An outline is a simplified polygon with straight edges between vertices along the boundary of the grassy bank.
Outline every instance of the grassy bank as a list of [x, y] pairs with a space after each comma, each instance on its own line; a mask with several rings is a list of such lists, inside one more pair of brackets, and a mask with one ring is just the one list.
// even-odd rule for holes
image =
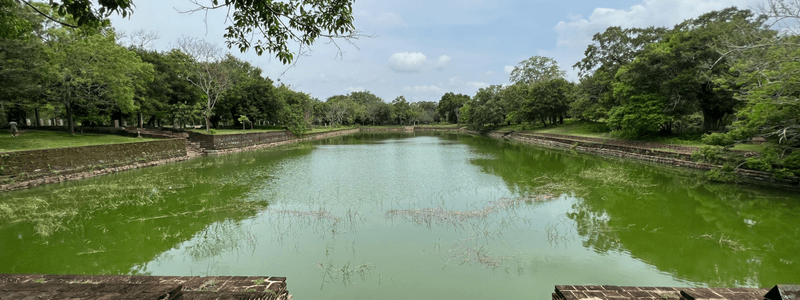
[[148, 141], [153, 141], [156, 139], [125, 137], [126, 136], [95, 134], [81, 134], [71, 135], [65, 132], [57, 131], [24, 131], [21, 135], [12, 138], [10, 134], [4, 134], [0, 135], [0, 152], [22, 151], [31, 150], [59, 148], [87, 146]]
[[[501, 126], [495, 130], [508, 131], [512, 130], [564, 135], [605, 139], [611, 139], [626, 140], [614, 132], [610, 131], [604, 123], [582, 120], [566, 119], [563, 124], [543, 126], [541, 123], [535, 124], [530, 124], [526, 123]], [[702, 147], [708, 145], [701, 141], [702, 134], [677, 134], [679, 135], [654, 137], [638, 140], [636, 141], [650, 142], [693, 147]], [[738, 144], [732, 149], [747, 151], [760, 151], [764, 149], [766, 145], [752, 144]]]

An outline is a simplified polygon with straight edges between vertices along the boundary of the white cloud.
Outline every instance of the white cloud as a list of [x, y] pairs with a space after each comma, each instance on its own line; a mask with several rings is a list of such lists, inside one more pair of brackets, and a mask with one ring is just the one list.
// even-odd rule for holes
[[408, 86], [404, 88], [407, 91], [416, 92], [414, 93], [435, 94], [442, 94], [446, 92], [445, 90], [437, 86], [433, 85], [424, 85], [420, 86], [414, 86], [412, 87]]
[[509, 74], [513, 71], [515, 67], [514, 66], [506, 65], [504, 68], [504, 72], [508, 74]]
[[396, 71], [406, 73], [413, 73], [420, 72], [426, 64], [427, 58], [423, 53], [419, 52], [415, 52], [411, 53], [407, 52], [402, 52], [398, 53], [394, 53], [389, 60], [391, 68]]
[[477, 82], [473, 81], [471, 82], [467, 82], [466, 85], [476, 89], [484, 88], [490, 86], [488, 83], [482, 82]]
[[453, 77], [449, 78], [448, 82], [448, 86], [454, 87], [455, 86], [460, 86], [464, 84], [464, 81], [458, 76]]
[[443, 55], [434, 60], [428, 60], [426, 55], [420, 52], [399, 52], [394, 54], [389, 58], [390, 68], [397, 72], [404, 73], [416, 73], [424, 71], [428, 71], [435, 69], [439, 71], [443, 71], [452, 59], [452, 58], [447, 55]]
[[366, 89], [362, 87], [349, 87], [345, 89], [348, 93], [359, 92], [366, 91]]
[[446, 55], [443, 55], [438, 58], [436, 65], [437, 70], [442, 71], [443, 71], [446, 66], [451, 60], [451, 58], [450, 57]]

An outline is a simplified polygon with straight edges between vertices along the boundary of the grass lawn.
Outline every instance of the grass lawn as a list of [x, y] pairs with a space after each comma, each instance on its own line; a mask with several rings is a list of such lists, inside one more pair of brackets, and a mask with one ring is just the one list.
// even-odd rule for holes
[[[599, 132], [598, 128], [604, 123], [581, 120], [565, 119], [564, 123], [556, 126], [548, 125], [548, 127], [543, 127], [541, 123], [533, 124], [517, 124], [498, 127], [497, 130], [505, 130], [528, 131], [540, 133], [545, 133], [595, 138], [612, 139], [624, 139], [611, 132]], [[701, 134], [682, 134], [668, 137], [655, 137], [639, 140], [641, 141], [695, 147], [709, 146], [701, 141]], [[767, 145], [749, 144], [738, 144], [733, 147], [734, 150], [752, 151], [761, 152]]]
[[605, 125], [601, 122], [596, 122], [581, 120], [569, 119], [565, 119], [564, 124], [560, 124], [556, 126], [550, 125], [545, 127], [540, 123], [536, 123], [532, 124], [528, 123], [508, 125], [499, 127], [495, 130], [509, 131], [507, 130], [526, 131], [541, 133], [557, 134], [597, 138], [613, 138], [610, 132], [598, 132], [597, 127]]
[[89, 134], [77, 134], [72, 136], [65, 132], [57, 131], [25, 131], [19, 136], [12, 138], [10, 132], [6, 133], [0, 134], [0, 152], [21, 151], [27, 150], [46, 149], [70, 147], [109, 144], [127, 143], [132, 142], [153, 141], [157, 139], [127, 137], [115, 135]]

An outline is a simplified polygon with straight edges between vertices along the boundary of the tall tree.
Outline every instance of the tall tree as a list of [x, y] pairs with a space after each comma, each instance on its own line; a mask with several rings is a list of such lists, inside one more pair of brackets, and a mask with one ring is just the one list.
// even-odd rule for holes
[[50, 62], [56, 74], [50, 88], [52, 99], [63, 104], [67, 115], [70, 134], [74, 134], [75, 115], [76, 109], [90, 111], [113, 108], [127, 113], [135, 108], [134, 96], [137, 85], [153, 80], [153, 66], [145, 63], [133, 52], [116, 44], [113, 30], [105, 29], [100, 33], [87, 36], [80, 32], [59, 28], [51, 30], [48, 50], [51, 56]]
[[406, 100], [404, 96], [399, 96], [392, 101], [391, 118], [395, 124], [401, 125], [405, 125], [410, 121], [413, 116], [413, 112], [410, 103]]
[[608, 111], [613, 107], [618, 105], [619, 101], [613, 95], [612, 85], [620, 68], [630, 63], [644, 50], [646, 46], [662, 39], [668, 29], [659, 27], [637, 28], [623, 28], [614, 26], [607, 28], [603, 33], [596, 33], [593, 37], [593, 43], [589, 45], [585, 51], [585, 57], [572, 67], [577, 69], [581, 78], [576, 102], [573, 108], [573, 114], [577, 117], [591, 119], [599, 119], [607, 117]]
[[440, 100], [437, 109], [438, 114], [442, 120], [451, 123], [459, 124], [460, 108], [471, 98], [467, 95], [457, 94], [450, 92], [443, 95]]
[[558, 78], [562, 78], [565, 76], [565, 72], [560, 69], [556, 61], [552, 58], [540, 56], [534, 56], [520, 63], [511, 71], [510, 78], [511, 83], [520, 83], [529, 85]]
[[[733, 113], [737, 102], [725, 83], [738, 75], [731, 73], [729, 62], [719, 54], [717, 41], [721, 37], [729, 36], [743, 28], [761, 28], [764, 18], [755, 18], [749, 10], [740, 10], [732, 7], [726, 9], [705, 14], [695, 19], [689, 20], [675, 26], [661, 41], [649, 45], [628, 65], [621, 67], [616, 77], [618, 81], [614, 89], [614, 94], [621, 103], [611, 111], [610, 120], [626, 119], [634, 121], [638, 115], [648, 122], [659, 119], [663, 122], [660, 126], [661, 131], [671, 131], [673, 122], [695, 112], [700, 112], [703, 116], [703, 131], [720, 130], [724, 125], [725, 118]], [[647, 108], [647, 114], [637, 114], [637, 107]], [[655, 128], [652, 124], [641, 128], [647, 128], [651, 131]], [[653, 118], [657, 114], [661, 114], [660, 118]]]
[[493, 85], [488, 87], [479, 89], [474, 97], [468, 110], [469, 112], [469, 124], [471, 128], [477, 129], [481, 128], [487, 124], [491, 124], [492, 126], [496, 126], [502, 123], [506, 120], [506, 113], [501, 96], [502, 86], [498, 85]]
[[[290, 63], [296, 54], [288, 49], [293, 44], [299, 44], [301, 48], [310, 46], [320, 38], [326, 38], [332, 41], [344, 39], [348, 41], [359, 36], [353, 24], [352, 4], [353, 0], [320, 1], [316, 0], [290, 0], [286, 1], [264, 0], [260, 1], [240, 0], [211, 0], [207, 6], [192, 0], [198, 6], [194, 11], [206, 11], [220, 9], [226, 10], [228, 14], [227, 19], [232, 21], [232, 25], [228, 26], [224, 35], [228, 47], [237, 47], [243, 52], [251, 48], [259, 55], [266, 51], [273, 54], [284, 63]], [[59, 0], [61, 1], [50, 1], [53, 10], [62, 16], [68, 14], [75, 17], [71, 21], [59, 20], [64, 26], [81, 27], [85, 29], [100, 28], [109, 25], [108, 17], [115, 13], [125, 17], [133, 13], [133, 0], [102, 0], [97, 2], [89, 1]], [[26, 4], [31, 5], [31, 0], [22, 0]], [[261, 36], [254, 40], [254, 35]]]
[[205, 101], [203, 116], [206, 122], [206, 129], [208, 133], [211, 125], [211, 118], [214, 112], [214, 108], [223, 92], [230, 87], [230, 72], [223, 63], [224, 57], [222, 51], [218, 46], [197, 38], [187, 37], [182, 37], [177, 42], [179, 49], [184, 53], [186, 53], [191, 60], [187, 61], [189, 68], [189, 72], [186, 77], [188, 81], [201, 90], [204, 96], [204, 103]]
[[778, 157], [788, 159], [792, 155], [794, 169], [800, 170], [800, 144], [800, 84], [800, 29], [800, 3], [782, 0], [770, 0], [758, 9], [760, 13], [775, 21], [772, 25], [772, 29], [752, 27], [739, 29], [743, 36], [737, 39], [729, 38], [724, 40], [725, 44], [719, 53], [727, 59], [735, 62], [731, 67], [739, 74], [734, 85], [737, 89], [736, 98], [744, 102], [744, 106], [738, 112], [739, 119], [732, 124], [732, 129], [727, 135], [711, 134], [703, 140], [709, 143], [727, 145], [756, 136], [760, 136], [772, 139], [780, 150]]

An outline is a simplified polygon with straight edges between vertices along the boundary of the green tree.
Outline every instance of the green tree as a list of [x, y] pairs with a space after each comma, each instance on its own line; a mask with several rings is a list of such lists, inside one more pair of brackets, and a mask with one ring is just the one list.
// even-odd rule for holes
[[469, 128], [479, 129], [482, 128], [487, 124], [494, 126], [496, 126], [504, 122], [506, 118], [506, 114], [501, 96], [502, 86], [498, 85], [493, 85], [488, 87], [479, 89], [474, 97], [469, 109]]
[[118, 109], [124, 112], [129, 112], [135, 109], [134, 93], [139, 82], [153, 81], [153, 68], [151, 64], [145, 63], [133, 52], [115, 43], [115, 37], [113, 31], [105, 30], [101, 33], [85, 36], [79, 32], [70, 31], [63, 29], [52, 29], [51, 34], [52, 38], [47, 49], [51, 56], [50, 63], [56, 75], [50, 87], [51, 99], [64, 105], [68, 120], [69, 132], [74, 135], [75, 112], [78, 106], [88, 111], [111, 107]]
[[[270, 0], [259, 1], [237, 0], [213, 0], [207, 5], [192, 1], [199, 6], [193, 11], [205, 11], [223, 9], [228, 12], [227, 20], [231, 21], [233, 25], [227, 26], [225, 36], [228, 47], [237, 47], [243, 52], [251, 48], [259, 55], [266, 51], [273, 54], [284, 63], [290, 63], [294, 58], [294, 53], [288, 49], [293, 44], [298, 44], [302, 47], [309, 47], [320, 38], [333, 40], [342, 39], [349, 40], [359, 36], [353, 24], [352, 4], [354, 0], [335, 0], [331, 1], [301, 0], [278, 1]], [[75, 19], [68, 21], [60, 20], [63, 26], [89, 28], [101, 28], [109, 25], [108, 17], [115, 12], [125, 17], [133, 12], [133, 2], [129, 0], [104, 0], [97, 2], [85, 1], [61, 0], [50, 2], [53, 10], [61, 16], [72, 15]], [[253, 34], [261, 34], [260, 38], [253, 39]], [[22, 2], [30, 5], [30, 1], [26, 0]], [[10, 0], [0, 0], [5, 2]]]
[[451, 123], [459, 124], [460, 120], [460, 108], [471, 98], [467, 95], [457, 94], [450, 92], [442, 96], [440, 100], [438, 105], [437, 112], [441, 120]]
[[414, 112], [412, 120], [415, 124], [429, 124], [435, 122], [438, 118], [437, 110], [438, 106], [437, 102], [427, 101], [421, 101], [412, 103], [412, 109]]
[[223, 92], [230, 87], [230, 71], [223, 62], [225, 58], [222, 54], [222, 50], [217, 46], [200, 39], [188, 37], [183, 37], [178, 40], [177, 45], [182, 52], [188, 55], [187, 63], [189, 72], [186, 75], [186, 79], [203, 93], [205, 105], [203, 115], [206, 125], [207, 132], [209, 132], [211, 124], [211, 118], [214, 113], [214, 109]]
[[400, 125], [406, 125], [410, 121], [413, 116], [413, 112], [410, 104], [403, 96], [399, 96], [392, 101], [391, 119], [395, 124]]
[[[636, 134], [653, 134], [656, 127], [652, 122], [660, 121], [659, 131], [671, 133], [674, 123], [696, 112], [703, 114], [703, 131], [717, 130], [724, 127], [726, 117], [733, 113], [738, 102], [728, 88], [727, 82], [738, 75], [732, 73], [728, 62], [720, 53], [716, 42], [719, 38], [728, 36], [743, 28], [758, 28], [762, 26], [764, 18], [754, 18], [750, 11], [730, 8], [705, 14], [695, 19], [685, 21], [664, 35], [663, 40], [646, 46], [631, 63], [621, 67], [617, 73], [614, 88], [614, 96], [619, 104], [610, 111], [610, 125], [622, 129], [635, 129]], [[637, 118], [643, 122], [640, 126], [630, 126]], [[645, 113], [637, 114], [637, 108], [647, 108]], [[620, 123], [621, 119], [629, 122]]]
[[225, 116], [234, 122], [234, 126], [238, 126], [241, 122], [237, 119], [241, 115], [246, 115], [254, 121], [261, 119], [276, 120], [280, 119], [285, 102], [280, 102], [287, 99], [277, 96], [272, 80], [261, 76], [262, 70], [252, 65], [248, 62], [240, 60], [233, 56], [228, 54], [223, 62], [229, 73], [229, 82], [230, 88], [226, 89], [221, 96], [221, 100], [214, 113], [219, 116]]
[[379, 117], [381, 110], [386, 104], [381, 98], [368, 91], [357, 91], [355, 92], [351, 92], [348, 96], [354, 101], [357, 106], [354, 110], [355, 112], [356, 118], [363, 126], [368, 122], [375, 126], [376, 121], [380, 123]]
[[556, 61], [552, 58], [540, 56], [534, 56], [519, 63], [512, 71], [510, 75], [510, 83], [520, 83], [529, 85], [558, 78], [562, 78], [565, 76], [565, 72], [560, 69]]
[[573, 66], [579, 70], [580, 82], [576, 100], [572, 107], [573, 116], [594, 120], [607, 117], [608, 110], [620, 103], [613, 95], [613, 85], [619, 68], [630, 63], [644, 50], [646, 46], [662, 39], [668, 29], [659, 27], [639, 28], [623, 28], [614, 26], [607, 28], [603, 33], [596, 33], [593, 37], [593, 43], [589, 45], [585, 51], [585, 57]]
[[[131, 48], [140, 58], [144, 62], [152, 64], [154, 69], [154, 80], [137, 90], [134, 100], [138, 108], [140, 122], [153, 126], [157, 125], [160, 121], [176, 111], [194, 111], [201, 98], [201, 90], [186, 79], [186, 74], [190, 73], [191, 57], [176, 49], [166, 52], [159, 52], [138, 48]], [[193, 120], [195, 114], [189, 114], [184, 120]], [[200, 113], [197, 118], [203, 118]]]
[[[0, 111], [10, 109], [28, 110], [32, 108], [37, 109], [45, 104], [41, 100], [45, 98], [45, 92], [44, 87], [52, 74], [48, 64], [44, 46], [40, 40], [32, 38], [28, 39], [0, 39], [0, 86], [4, 87], [0, 89]], [[37, 115], [37, 123], [39, 118]]]
[[[770, 0], [765, 3], [760, 12], [767, 17], [777, 21], [774, 25], [777, 30], [771, 30], [767, 28], [749, 27], [741, 28], [739, 38], [728, 38], [724, 40], [725, 46], [720, 52], [729, 61], [732, 68], [738, 75], [731, 87], [737, 88], [736, 98], [745, 104], [738, 111], [738, 120], [732, 124], [730, 132], [724, 134], [715, 133], [704, 136], [703, 141], [710, 144], [729, 146], [756, 137], [765, 137], [770, 145], [761, 156], [750, 158], [744, 162], [737, 160], [733, 164], [771, 172], [780, 177], [788, 175], [800, 176], [800, 130], [800, 70], [800, 40], [797, 22], [800, 18], [800, 3], [780, 0]], [[783, 34], [777, 34], [778, 29]]]
[[33, 27], [36, 22], [32, 22], [24, 10], [20, 2], [13, 0], [0, 0], [0, 39], [14, 39], [22, 37], [30, 33]]
[[328, 108], [328, 119], [333, 123], [339, 125], [348, 125], [352, 124], [355, 120], [355, 113], [353, 108], [354, 104], [355, 104], [351, 98], [345, 95], [338, 95], [327, 98]]
[[562, 123], [569, 110], [572, 100], [571, 93], [574, 88], [574, 84], [562, 78], [537, 83], [528, 87], [527, 96], [522, 104], [520, 109], [521, 115], [525, 120], [530, 121], [540, 120], [547, 127], [546, 121], [550, 121], [551, 124]]

